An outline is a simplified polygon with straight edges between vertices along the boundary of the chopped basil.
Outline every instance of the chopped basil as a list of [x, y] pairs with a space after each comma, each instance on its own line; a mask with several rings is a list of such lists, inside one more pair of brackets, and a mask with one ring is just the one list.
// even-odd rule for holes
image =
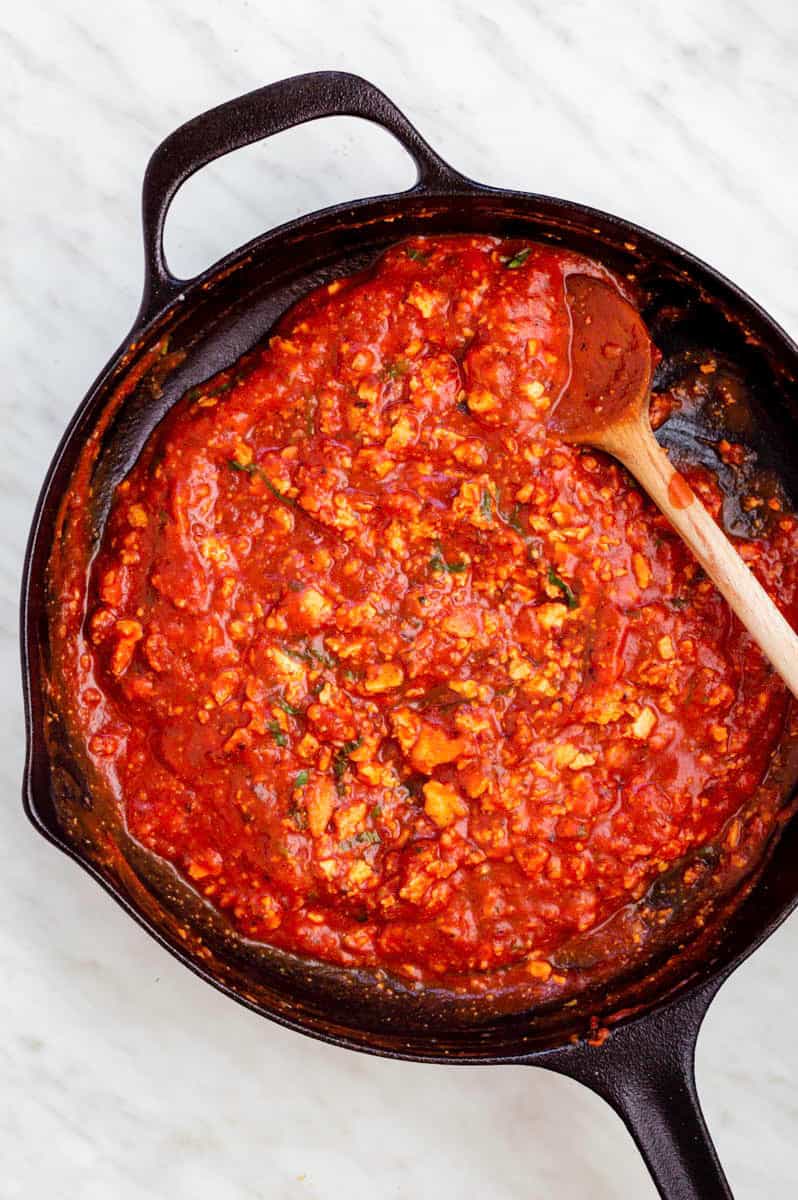
[[295, 777], [293, 785], [294, 789], [297, 790], [304, 788], [307, 784], [309, 780], [309, 771], [303, 768]]
[[288, 745], [288, 740], [280, 725], [276, 720], [273, 720], [268, 723], [267, 728], [272, 735], [276, 744], [280, 747], [284, 747]]
[[395, 362], [385, 365], [383, 372], [386, 378], [395, 379], [407, 374], [410, 368], [410, 364], [404, 359], [399, 358]]
[[468, 564], [464, 562], [453, 563], [446, 560], [444, 556], [440, 540], [436, 539], [435, 544], [435, 549], [429, 561], [429, 569], [433, 571], [444, 571], [451, 574], [456, 574], [464, 572], [468, 569]]
[[186, 398], [190, 403], [205, 397], [212, 398], [222, 395], [231, 389], [245, 377], [241, 374], [227, 379], [214, 387], [209, 387], [207, 383], [194, 386], [186, 393]]
[[296, 503], [294, 500], [280, 492], [263, 472], [259, 472], [260, 475], [267, 487], [274, 496], [282, 502], [290, 507], [294, 507]]
[[381, 838], [378, 832], [374, 830], [365, 830], [339, 843], [339, 848], [344, 851], [350, 851], [361, 845], [380, 844]]
[[254, 463], [246, 464], [241, 463], [235, 459], [228, 459], [228, 465], [235, 470], [247, 473], [251, 475], [257, 472], [258, 468]]
[[290, 657], [309, 665], [319, 664], [331, 668], [337, 666], [337, 658], [325, 649], [319, 650], [307, 643], [303, 649], [297, 649], [284, 644], [281, 649]]
[[336, 752], [333, 758], [332, 763], [333, 772], [339, 792], [343, 789], [343, 778], [350, 765], [350, 756], [362, 743], [362, 736], [343, 744]]
[[423, 251], [412, 247], [407, 247], [405, 252], [406, 252], [407, 257], [414, 261], [425, 262], [429, 259], [429, 255]]
[[323, 646], [321, 650], [313, 646], [308, 646], [309, 653], [316, 662], [328, 668], [334, 668], [337, 664], [337, 659], [335, 655], [328, 651]]
[[298, 830], [303, 830], [307, 828], [307, 814], [296, 805], [289, 810], [289, 815]]
[[547, 577], [549, 583], [559, 589], [563, 594], [568, 609], [571, 610], [578, 608], [578, 600], [576, 595], [569, 585], [554, 571], [553, 567], [549, 566]]
[[525, 247], [506, 263], [507, 269], [516, 269], [522, 266], [526, 261], [532, 252], [532, 247]]
[[489, 491], [483, 491], [481, 495], [480, 504], [480, 512], [485, 518], [491, 520], [493, 515], [492, 508], [492, 498]]
[[300, 714], [302, 710], [289, 703], [284, 697], [278, 697], [275, 702], [279, 708], [280, 708], [289, 715], [295, 716]]
[[295, 507], [295, 501], [278, 490], [265, 473], [255, 463], [245, 464], [241, 463], [235, 459], [229, 459], [228, 464], [232, 469], [252, 475], [258, 476], [265, 484], [271, 493], [278, 499], [285, 504], [291, 507]]
[[520, 503], [516, 503], [509, 514], [504, 515], [505, 522], [520, 534], [523, 535], [524, 531], [519, 515], [522, 507]]

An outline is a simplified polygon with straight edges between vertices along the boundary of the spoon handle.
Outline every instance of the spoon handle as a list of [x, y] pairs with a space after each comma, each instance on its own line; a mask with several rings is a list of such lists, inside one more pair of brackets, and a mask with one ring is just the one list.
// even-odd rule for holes
[[794, 696], [798, 697], [798, 636], [680, 473], [676, 471], [655, 438], [647, 421], [626, 424], [613, 430], [603, 446], [627, 467], [674, 527], [783, 680]]

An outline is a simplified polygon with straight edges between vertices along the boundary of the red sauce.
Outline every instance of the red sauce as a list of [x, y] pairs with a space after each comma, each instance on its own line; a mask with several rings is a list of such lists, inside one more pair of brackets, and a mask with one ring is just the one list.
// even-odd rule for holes
[[668, 485], [668, 498], [675, 508], [680, 510], [688, 507], [694, 500], [694, 494], [689, 484], [685, 479], [683, 475], [677, 471], [672, 476]]
[[[442, 237], [397, 245], [366, 274], [316, 291], [288, 313], [266, 347], [179, 402], [157, 429], [116, 498], [87, 584], [74, 553], [53, 575], [60, 659], [75, 725], [96, 775], [115, 793], [132, 836], [176, 867], [245, 936], [330, 962], [373, 968], [444, 986], [486, 986], [503, 977], [563, 986], [566, 978], [551, 963], [568, 940], [596, 929], [690, 850], [716, 837], [762, 779], [784, 721], [786, 692], [677, 537], [622, 468], [604, 456], [564, 445], [549, 429], [546, 417], [567, 379], [569, 327], [562, 282], [569, 271], [604, 272], [570, 251], [476, 237]], [[769, 536], [747, 546], [748, 562], [786, 604], [795, 598], [796, 521], [782, 516]], [[720, 495], [711, 476], [695, 471], [694, 486], [717, 515]]]

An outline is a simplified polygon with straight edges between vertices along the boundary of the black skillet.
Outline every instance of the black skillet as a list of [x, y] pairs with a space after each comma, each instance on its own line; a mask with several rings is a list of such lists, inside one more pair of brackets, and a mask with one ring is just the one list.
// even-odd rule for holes
[[[33, 521], [22, 588], [22, 651], [28, 744], [23, 793], [26, 812], [37, 829], [90, 872], [134, 918], [186, 965], [227, 994], [285, 1026], [347, 1048], [427, 1063], [532, 1064], [570, 1075], [603, 1096], [627, 1122], [662, 1195], [672, 1200], [714, 1200], [731, 1195], [704, 1123], [694, 1083], [694, 1046], [705, 1011], [724, 979], [779, 925], [798, 902], [798, 823], [787, 819], [793, 787], [786, 782], [795, 763], [784, 761], [785, 820], [763, 868], [732, 903], [719, 904], [705, 936], [661, 949], [638, 973], [607, 983], [572, 1006], [509, 1014], [404, 990], [387, 978], [364, 978], [252, 946], [235, 937], [171, 872], [131, 843], [85, 779], [48, 690], [49, 656], [46, 571], [59, 503], [87, 438], [104, 412], [111, 411], [93, 474], [96, 529], [100, 531], [111, 495], [162, 414], [185, 390], [232, 362], [259, 340], [294, 300], [318, 284], [361, 268], [387, 246], [413, 233], [478, 232], [567, 243], [634, 277], [645, 302], [644, 316], [663, 355], [659, 385], [679, 379], [709, 352], [722, 361], [736, 400], [732, 407], [715, 404], [711, 395], [699, 413], [678, 415], [658, 432], [676, 456], [699, 457], [720, 469], [710, 447], [731, 421], [733, 439], [751, 444], [765, 473], [795, 499], [798, 459], [790, 453], [798, 420], [798, 348], [769, 316], [730, 282], [674, 245], [619, 218], [558, 199], [486, 187], [465, 178], [442, 161], [385, 95], [359, 76], [321, 71], [279, 82], [222, 105], [182, 126], [158, 147], [149, 164], [142, 189], [146, 285], [135, 326], [76, 412], [52, 462]], [[352, 202], [300, 218], [258, 238], [189, 282], [169, 272], [161, 243], [166, 212], [178, 188], [196, 169], [233, 150], [300, 123], [333, 115], [361, 116], [393, 133], [419, 169], [417, 183], [404, 193]], [[742, 519], [729, 484], [725, 512], [728, 529]], [[169, 335], [166, 356], [151, 353]]]

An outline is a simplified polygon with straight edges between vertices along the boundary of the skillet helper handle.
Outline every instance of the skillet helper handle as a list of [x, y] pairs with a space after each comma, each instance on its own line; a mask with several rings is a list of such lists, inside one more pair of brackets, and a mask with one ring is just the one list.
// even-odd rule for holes
[[145, 283], [140, 318], [146, 318], [178, 294], [182, 282], [170, 273], [163, 249], [163, 227], [171, 203], [180, 186], [201, 167], [230, 152], [306, 122], [332, 116], [356, 116], [385, 128], [399, 141], [415, 163], [419, 177], [411, 191], [431, 194], [456, 188], [467, 181], [436, 154], [411, 123], [383, 92], [360, 76], [344, 72], [322, 71], [292, 77], [266, 86], [222, 104], [180, 126], [159, 145], [150, 158], [143, 182], [142, 210], [145, 263]]
[[685, 1002], [685, 998], [613, 1031], [601, 1046], [582, 1044], [560, 1051], [539, 1064], [575, 1078], [604, 1098], [624, 1121], [644, 1158], [662, 1200], [733, 1200], [733, 1196], [706, 1126], [696, 1088], [694, 1072], [695, 1045], [700, 1026], [717, 984]]

